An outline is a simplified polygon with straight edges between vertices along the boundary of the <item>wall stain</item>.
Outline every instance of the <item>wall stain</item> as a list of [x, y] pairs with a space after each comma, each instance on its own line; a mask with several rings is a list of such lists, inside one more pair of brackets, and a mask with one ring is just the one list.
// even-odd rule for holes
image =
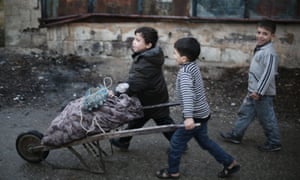
[[284, 37], [280, 38], [279, 39], [281, 43], [285, 43], [285, 42], [289, 44], [293, 44], [295, 38], [294, 34], [290, 33], [286, 33]]
[[218, 43], [241, 43], [246, 41], [249, 42], [255, 41], [256, 39], [255, 35], [248, 35], [237, 33], [232, 33], [227, 37], [222, 38], [224, 39], [216, 39], [215, 41]]

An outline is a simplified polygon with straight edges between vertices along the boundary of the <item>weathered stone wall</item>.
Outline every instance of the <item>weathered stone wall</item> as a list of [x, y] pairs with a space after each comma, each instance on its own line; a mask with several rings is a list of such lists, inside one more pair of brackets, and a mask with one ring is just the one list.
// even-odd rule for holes
[[[156, 28], [159, 33], [159, 44], [164, 50], [166, 57], [173, 58], [173, 44], [179, 38], [187, 36], [192, 36], [197, 38], [200, 42], [202, 46], [202, 52], [200, 57], [201, 61], [213, 64], [235, 66], [242, 66], [247, 65], [251, 58], [255, 44], [256, 24], [228, 23], [179, 23], [165, 22], [163, 23], [75, 23], [52, 28], [48, 28], [47, 39], [49, 49], [55, 50], [59, 53], [66, 54], [70, 53], [82, 56], [102, 56], [127, 57], [131, 54], [130, 47], [130, 42], [134, 35], [134, 30], [140, 26], [150, 26]], [[299, 56], [300, 54], [298, 50], [300, 40], [297, 35], [300, 31], [300, 25], [283, 25], [279, 24], [277, 29], [276, 36], [274, 43], [280, 57], [282, 66], [295, 67], [300, 67]]]
[[[37, 0], [28, 0], [24, 1], [12, 0], [5, 0], [5, 45], [11, 47], [44, 48], [62, 54], [73, 54], [82, 56], [105, 57], [129, 58], [131, 53], [130, 48], [130, 43], [133, 37], [135, 29], [140, 26], [151, 26], [157, 29], [160, 35], [159, 44], [163, 49], [168, 60], [167, 63], [172, 66], [175, 62], [169, 59], [173, 59], [173, 44], [178, 38], [186, 36], [194, 36], [199, 40], [202, 46], [201, 61], [211, 65], [224, 66], [245, 66], [249, 63], [255, 43], [256, 24], [250, 23], [232, 23], [228, 22], [220, 23], [181, 23], [175, 22], [153, 23], [75, 23], [41, 29], [38, 20], [41, 16], [40, 6]], [[290, 67], [300, 67], [299, 57], [300, 53], [298, 49], [300, 40], [298, 35], [300, 32], [300, 28], [299, 24], [279, 24], [277, 30], [277, 38], [274, 40], [276, 48], [281, 60], [281, 66]]]
[[46, 39], [47, 29], [39, 29], [39, 22], [38, 20], [41, 16], [41, 12], [39, 0], [24, 0], [26, 1], [20, 0], [4, 0], [5, 28], [5, 46], [11, 46], [31, 48], [45, 48], [47, 44]]

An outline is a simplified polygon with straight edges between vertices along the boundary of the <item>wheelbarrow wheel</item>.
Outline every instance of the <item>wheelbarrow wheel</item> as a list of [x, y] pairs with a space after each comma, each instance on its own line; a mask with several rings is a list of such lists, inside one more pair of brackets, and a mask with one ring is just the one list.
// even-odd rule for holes
[[33, 151], [32, 148], [37, 146], [40, 145], [41, 145], [41, 139], [43, 138], [43, 134], [37, 131], [33, 130], [28, 132], [22, 133], [17, 137], [16, 144], [16, 148], [19, 155], [25, 160], [31, 163], [38, 163], [47, 158], [49, 151]]

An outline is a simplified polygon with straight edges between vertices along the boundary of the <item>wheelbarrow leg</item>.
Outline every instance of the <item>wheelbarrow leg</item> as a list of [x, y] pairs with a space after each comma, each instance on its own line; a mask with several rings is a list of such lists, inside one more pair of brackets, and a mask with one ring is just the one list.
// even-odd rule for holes
[[99, 141], [93, 141], [95, 142], [84, 144], [83, 145], [85, 149], [86, 149], [89, 154], [90, 155], [97, 158], [100, 161], [97, 161], [98, 164], [100, 168], [104, 170], [105, 172], [105, 165], [103, 157], [103, 153], [105, 156], [109, 156], [108, 155], [101, 147]]
[[98, 150], [99, 159], [98, 163], [99, 161], [99, 166], [101, 166], [104, 171], [106, 170], [105, 163], [103, 159], [103, 154], [107, 156], [107, 154], [100, 146], [100, 145], [99, 141], [97, 141], [93, 143], [97, 148]]
[[102, 164], [104, 164], [102, 157], [101, 160], [99, 167], [99, 170], [96, 170], [94, 167], [94, 169], [90, 167], [82, 157], [73, 147], [69, 146], [68, 149], [78, 158], [81, 163], [86, 169], [88, 171], [94, 173], [105, 173], [105, 169]]

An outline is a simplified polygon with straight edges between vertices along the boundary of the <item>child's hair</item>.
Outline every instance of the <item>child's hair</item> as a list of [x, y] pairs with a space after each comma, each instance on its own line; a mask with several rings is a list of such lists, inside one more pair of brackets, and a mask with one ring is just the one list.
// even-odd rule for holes
[[273, 34], [275, 34], [276, 30], [276, 23], [272, 21], [267, 19], [265, 19], [261, 20], [258, 24], [258, 27], [260, 27], [264, 28], [269, 31]]
[[155, 47], [158, 39], [158, 33], [154, 28], [148, 27], [141, 27], [137, 29], [136, 29], [134, 33], [135, 34], [140, 33], [144, 39], [147, 44], [151, 43], [152, 45], [151, 49], [152, 48]]
[[187, 37], [179, 39], [175, 42], [174, 47], [178, 52], [181, 56], [185, 56], [187, 57], [189, 61], [194, 61], [199, 57], [201, 50], [200, 43], [195, 38], [191, 37]]

